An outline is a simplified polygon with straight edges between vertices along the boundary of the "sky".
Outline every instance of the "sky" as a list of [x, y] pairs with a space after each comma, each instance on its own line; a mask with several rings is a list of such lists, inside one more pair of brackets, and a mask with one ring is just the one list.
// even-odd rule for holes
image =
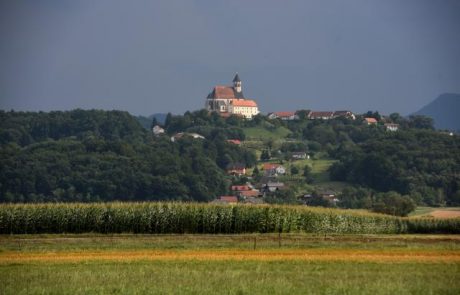
[[129, 0], [0, 0], [0, 109], [33, 111], [68, 110], [76, 108], [90, 109], [125, 110], [136, 115], [170, 112], [177, 114], [204, 107], [205, 98], [215, 85], [229, 85], [237, 71], [242, 81], [245, 96], [256, 100], [262, 113], [302, 109], [323, 110], [351, 110], [357, 113], [376, 110], [384, 114], [396, 112], [406, 115], [416, 111], [443, 93], [460, 93], [460, 1], [456, 0], [233, 0]]

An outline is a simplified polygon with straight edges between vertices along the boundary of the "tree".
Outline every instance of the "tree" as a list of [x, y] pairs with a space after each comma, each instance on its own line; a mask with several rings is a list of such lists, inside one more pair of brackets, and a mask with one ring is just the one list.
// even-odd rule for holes
[[414, 128], [421, 129], [425, 129], [434, 130], [434, 122], [432, 118], [430, 117], [419, 115], [413, 115], [409, 117], [409, 127]]
[[398, 216], [406, 216], [416, 208], [416, 204], [410, 197], [406, 195], [402, 196], [396, 192], [391, 191], [386, 193], [379, 193], [375, 196], [375, 200], [372, 209], [373, 211], [386, 214]]
[[293, 175], [297, 175], [299, 173], [299, 169], [295, 166], [292, 166], [291, 169], [291, 174]]
[[268, 149], [264, 149], [261, 154], [260, 158], [263, 162], [264, 161], [270, 160], [271, 156], [269, 151]]

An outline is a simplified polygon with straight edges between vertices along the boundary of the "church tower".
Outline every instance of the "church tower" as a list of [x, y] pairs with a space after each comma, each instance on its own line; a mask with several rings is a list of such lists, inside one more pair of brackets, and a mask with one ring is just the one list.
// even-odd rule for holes
[[242, 89], [242, 83], [238, 75], [238, 74], [237, 72], [233, 80], [233, 86], [234, 88], [237, 93], [241, 93]]

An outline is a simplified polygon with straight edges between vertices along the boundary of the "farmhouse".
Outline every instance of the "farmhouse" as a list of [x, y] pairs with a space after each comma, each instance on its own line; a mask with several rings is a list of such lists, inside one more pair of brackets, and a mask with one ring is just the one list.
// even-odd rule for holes
[[280, 182], [272, 182], [270, 181], [265, 184], [263, 184], [262, 189], [263, 192], [273, 192], [278, 191], [284, 188], [284, 183]]
[[297, 112], [289, 112], [283, 111], [285, 112], [274, 112], [269, 114], [268, 117], [270, 119], [276, 119], [278, 118], [282, 120], [287, 121], [299, 119], [299, 116], [295, 113]]
[[399, 129], [399, 125], [397, 124], [391, 123], [388, 123], [384, 124], [384, 126], [385, 127], [387, 131], [397, 131]]
[[152, 129], [153, 134], [156, 136], [158, 136], [165, 133], [165, 130], [161, 127], [159, 125], [155, 125]]
[[248, 119], [250, 119], [259, 113], [258, 107], [255, 101], [244, 97], [242, 89], [242, 82], [237, 73], [233, 80], [233, 86], [215, 86], [210, 94], [209, 93], [206, 99], [205, 108], [209, 111], [217, 112], [223, 116], [226, 117], [232, 114], [240, 115]]
[[335, 111], [333, 115], [334, 118], [343, 117], [348, 118], [354, 120], [356, 119], [356, 117], [351, 111], [343, 110], [341, 111]]
[[364, 118], [364, 121], [363, 122], [368, 125], [376, 125], [378, 121], [374, 118]]
[[291, 159], [294, 160], [300, 160], [310, 158], [306, 153], [307, 152], [292, 152], [291, 155]]
[[319, 119], [326, 120], [333, 119], [334, 117], [334, 112], [330, 111], [313, 111], [309, 113], [308, 118], [314, 120]]
[[227, 174], [240, 176], [246, 174], [246, 168], [244, 164], [238, 163], [232, 163], [228, 165], [226, 170]]
[[264, 163], [263, 166], [264, 173], [266, 176], [275, 175], [283, 175], [287, 172], [286, 171], [285, 167], [279, 164], [268, 163]]

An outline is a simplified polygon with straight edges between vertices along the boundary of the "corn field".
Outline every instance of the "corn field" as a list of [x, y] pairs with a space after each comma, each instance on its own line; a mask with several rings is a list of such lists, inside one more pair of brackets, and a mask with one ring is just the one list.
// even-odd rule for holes
[[279, 233], [297, 232], [314, 233], [362, 234], [403, 233], [460, 233], [460, 219], [449, 220], [407, 219], [375, 214], [344, 210], [315, 208], [298, 206], [238, 205], [233, 206], [191, 203], [96, 203], [86, 204], [82, 203], [32, 204], [0, 204], [0, 234], [76, 233], [133, 233], [172, 234], [182, 233], [197, 234]]

